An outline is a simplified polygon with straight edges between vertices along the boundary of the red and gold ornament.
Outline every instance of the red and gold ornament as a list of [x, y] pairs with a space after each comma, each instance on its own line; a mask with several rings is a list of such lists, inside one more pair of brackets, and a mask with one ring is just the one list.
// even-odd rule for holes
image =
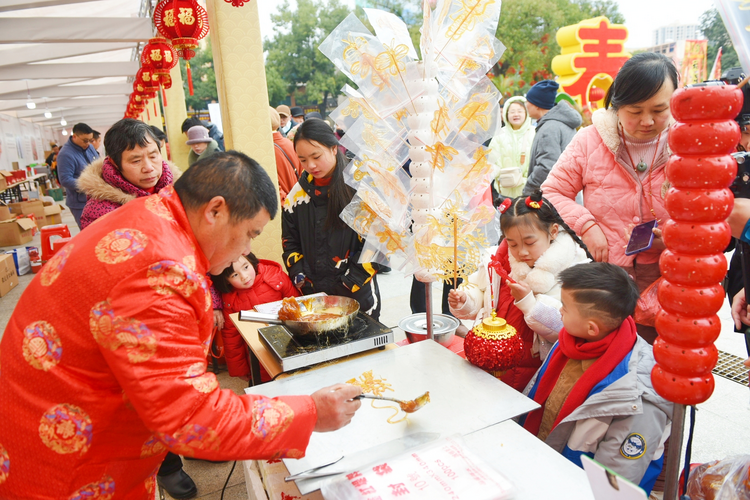
[[660, 257], [660, 270], [665, 280], [659, 285], [658, 298], [663, 309], [657, 315], [655, 323], [658, 335], [653, 347], [656, 363], [650, 375], [656, 392], [666, 399], [679, 404], [693, 405], [707, 401], [715, 388], [712, 373], [719, 353], [713, 343], [719, 336], [721, 323], [716, 313], [725, 298], [720, 283], [726, 273], [727, 263], [723, 253], [731, 238], [731, 232], [725, 220], [733, 205], [733, 197], [728, 188], [736, 174], [736, 164], [730, 155], [740, 139], [739, 127], [733, 119], [742, 108], [742, 92], [735, 86], [705, 86], [677, 89], [671, 100], [671, 111], [677, 122], [669, 132], [669, 145], [674, 153], [666, 167], [666, 176], [671, 186], [667, 191], [665, 205], [670, 217], [663, 228], [663, 239], [667, 248]]
[[508, 370], [518, 365], [523, 355], [523, 341], [515, 328], [510, 325], [503, 319], [497, 317], [494, 310], [491, 317], [485, 319], [468, 333], [464, 341], [464, 349], [467, 359], [473, 364], [491, 373], [499, 378]]
[[154, 75], [158, 76], [158, 82], [159, 86], [162, 90], [162, 97], [164, 105], [166, 107], [166, 95], [163, 90], [171, 88], [172, 82], [170, 72], [178, 64], [178, 56], [177, 52], [170, 42], [165, 37], [155, 37], [150, 39], [148, 44], [144, 48], [141, 55], [141, 61], [142, 65], [151, 67]]
[[141, 64], [152, 68], [154, 74], [161, 76], [166, 75], [170, 75], [170, 71], [177, 65], [178, 59], [177, 51], [167, 39], [163, 37], [155, 37], [150, 39], [144, 48], [141, 54]]
[[163, 0], [156, 5], [153, 15], [155, 25], [160, 34], [170, 40], [178, 55], [186, 60], [187, 77], [190, 96], [194, 94], [189, 60], [196, 55], [194, 49], [198, 47], [198, 42], [208, 34], [209, 28], [207, 12], [194, 0]]

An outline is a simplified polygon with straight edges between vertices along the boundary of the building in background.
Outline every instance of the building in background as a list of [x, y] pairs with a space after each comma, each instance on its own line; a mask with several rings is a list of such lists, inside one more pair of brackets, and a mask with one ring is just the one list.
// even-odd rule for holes
[[667, 26], [663, 26], [654, 30], [652, 40], [655, 47], [666, 43], [675, 42], [682, 40], [694, 40], [703, 38], [700, 30], [700, 26], [696, 24], [690, 24], [684, 25], [672, 24]]

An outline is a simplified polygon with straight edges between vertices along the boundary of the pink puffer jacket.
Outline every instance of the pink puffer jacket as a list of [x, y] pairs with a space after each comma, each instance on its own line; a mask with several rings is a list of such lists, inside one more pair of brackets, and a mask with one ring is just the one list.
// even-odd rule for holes
[[[555, 164], [542, 188], [545, 197], [553, 204], [567, 224], [580, 236], [583, 225], [592, 220], [597, 221], [608, 241], [609, 262], [621, 266], [632, 266], [635, 257], [640, 264], [657, 263], [661, 252], [657, 250], [649, 250], [628, 257], [624, 253], [627, 242], [624, 231], [629, 224], [653, 220], [650, 210], [651, 200], [660, 226], [669, 218], [663, 203], [669, 186], [665, 176], [665, 160], [651, 174], [653, 197], [649, 195], [648, 176], [643, 182], [644, 197], [641, 186], [631, 168], [616, 161], [616, 154], [621, 144], [616, 113], [611, 110], [597, 110], [592, 117], [593, 125], [579, 131]], [[576, 194], [582, 189], [585, 207], [575, 203]]]

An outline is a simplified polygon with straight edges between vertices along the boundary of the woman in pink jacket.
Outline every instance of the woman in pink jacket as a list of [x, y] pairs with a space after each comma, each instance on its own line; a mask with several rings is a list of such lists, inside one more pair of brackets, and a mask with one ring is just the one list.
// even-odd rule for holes
[[[651, 249], [629, 256], [624, 255], [632, 226], [657, 219], [662, 227], [668, 216], [663, 202], [669, 186], [665, 176], [665, 166], [670, 155], [667, 137], [671, 122], [670, 99], [678, 84], [678, 74], [671, 60], [661, 54], [643, 53], [634, 56], [622, 66], [605, 99], [605, 109], [596, 111], [592, 117], [593, 125], [582, 130], [574, 137], [553, 168], [542, 188], [565, 221], [582, 239], [596, 261], [613, 263], [622, 267], [634, 278], [641, 292], [659, 277], [658, 259], [664, 248], [659, 228], [654, 230], [655, 237]], [[638, 333], [651, 344], [657, 332], [652, 327], [638, 325]], [[577, 204], [574, 199], [579, 191], [583, 191], [584, 206]]]

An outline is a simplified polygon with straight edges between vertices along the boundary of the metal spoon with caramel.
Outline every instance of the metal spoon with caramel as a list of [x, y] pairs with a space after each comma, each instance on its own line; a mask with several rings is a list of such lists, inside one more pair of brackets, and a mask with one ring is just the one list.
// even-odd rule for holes
[[353, 399], [364, 399], [362, 398], [390, 401], [398, 403], [402, 411], [406, 413], [414, 413], [430, 402], [429, 391], [428, 391], [414, 400], [407, 400], [405, 401], [383, 396], [378, 396], [367, 394], [360, 394]]

